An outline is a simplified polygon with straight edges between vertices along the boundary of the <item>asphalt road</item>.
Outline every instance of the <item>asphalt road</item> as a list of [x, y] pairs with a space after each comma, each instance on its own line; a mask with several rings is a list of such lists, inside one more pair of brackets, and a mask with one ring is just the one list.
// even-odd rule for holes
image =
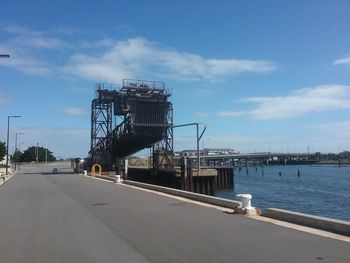
[[350, 262], [350, 243], [318, 236], [247, 218], [243, 216], [227, 214], [217, 210], [134, 189], [67, 173], [69, 169], [59, 169], [60, 174], [51, 174], [52, 166], [38, 168], [32, 167], [22, 167], [20, 173], [0, 187], [0, 263], [31, 262], [75, 262], [213, 262]]

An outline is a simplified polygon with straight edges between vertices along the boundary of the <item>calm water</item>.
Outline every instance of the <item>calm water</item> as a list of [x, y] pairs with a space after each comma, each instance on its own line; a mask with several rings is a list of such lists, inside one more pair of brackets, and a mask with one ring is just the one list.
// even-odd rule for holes
[[[350, 221], [350, 167], [344, 167], [330, 166], [324, 167], [308, 166], [265, 166], [262, 168], [248, 167], [248, 175], [244, 166], [241, 171], [235, 169], [235, 185], [234, 189], [217, 189], [216, 196], [233, 199], [236, 199], [235, 195], [241, 193], [251, 193], [253, 196], [252, 205], [259, 208], [278, 208], [305, 213]], [[300, 177], [298, 177], [298, 168], [300, 172]], [[281, 172], [281, 177], [278, 173]]]

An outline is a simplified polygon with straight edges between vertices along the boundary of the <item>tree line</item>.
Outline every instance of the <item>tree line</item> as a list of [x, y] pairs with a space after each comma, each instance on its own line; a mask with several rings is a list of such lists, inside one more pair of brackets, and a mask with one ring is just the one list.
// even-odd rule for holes
[[[53, 154], [53, 152], [43, 147], [31, 146], [24, 151], [22, 152], [17, 149], [11, 158], [12, 162], [44, 162], [47, 160], [48, 162], [55, 161], [56, 159]], [[3, 159], [6, 155], [6, 145], [4, 142], [0, 142], [0, 160], [4, 160]]]

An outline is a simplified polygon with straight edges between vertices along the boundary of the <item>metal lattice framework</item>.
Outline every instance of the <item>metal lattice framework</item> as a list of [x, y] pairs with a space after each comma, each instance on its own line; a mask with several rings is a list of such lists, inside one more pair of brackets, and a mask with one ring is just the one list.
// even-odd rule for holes
[[92, 102], [91, 127], [91, 145], [90, 149], [92, 149], [112, 131], [112, 108], [110, 104], [104, 103], [97, 99], [94, 99]]
[[[114, 90], [102, 89], [103, 85], [99, 83], [97, 91], [97, 97], [92, 101], [91, 124], [91, 147], [90, 154], [94, 162], [99, 162], [110, 168], [117, 158], [124, 158], [142, 149], [152, 147], [153, 151], [153, 160], [154, 168], [168, 168], [172, 167], [173, 145], [173, 111], [172, 104], [167, 100], [172, 93], [165, 89], [165, 85], [163, 82], [132, 80], [123, 80], [123, 87], [118, 91]], [[112, 130], [112, 109], [114, 105], [113, 115], [120, 117], [120, 121]]]
[[96, 98], [92, 100], [91, 111], [91, 142], [90, 151], [94, 149], [98, 143], [100, 143], [112, 130], [112, 118], [113, 94], [108, 94], [112, 92], [108, 89], [104, 89], [104, 84], [96, 84], [96, 92], [95, 96]]
[[166, 137], [162, 140], [153, 145], [153, 166], [156, 170], [165, 169], [171, 169], [171, 171], [174, 167], [174, 163], [173, 158], [174, 158], [173, 133], [173, 111], [172, 104], [168, 104], [167, 115], [167, 123], [172, 125], [167, 126]]

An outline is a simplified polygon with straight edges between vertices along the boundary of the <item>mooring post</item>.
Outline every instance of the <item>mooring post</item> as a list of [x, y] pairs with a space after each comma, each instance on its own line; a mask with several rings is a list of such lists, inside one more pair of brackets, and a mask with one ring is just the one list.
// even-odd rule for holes
[[116, 158], [116, 175], [118, 175], [122, 176], [121, 170], [122, 172], [121, 163], [121, 159], [120, 158]]
[[126, 157], [124, 160], [124, 180], [127, 180], [128, 178], [128, 160]]
[[183, 167], [184, 181], [185, 185], [184, 186], [184, 190], [187, 190], [188, 191], [188, 165], [187, 160], [188, 160], [186, 156], [184, 156], [183, 159]]

